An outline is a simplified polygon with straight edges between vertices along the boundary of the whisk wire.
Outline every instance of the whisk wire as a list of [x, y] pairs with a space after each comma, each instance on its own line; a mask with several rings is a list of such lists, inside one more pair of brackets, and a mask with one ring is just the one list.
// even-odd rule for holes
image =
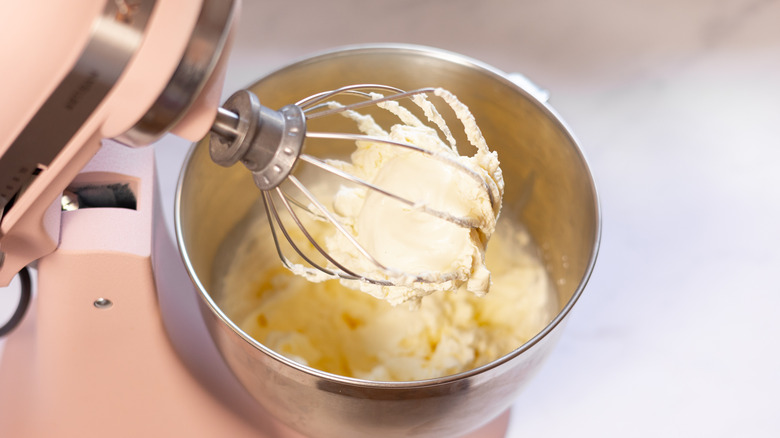
[[[311, 214], [317, 214], [304, 206], [300, 201], [295, 200], [284, 193], [280, 188], [275, 188], [276, 192], [288, 213], [299, 229], [316, 250], [336, 267], [338, 271], [331, 270], [314, 261], [295, 243], [295, 239], [288, 233], [277, 210], [270, 191], [262, 191], [265, 210], [278, 256], [286, 268], [295, 271], [294, 263], [286, 256], [281, 248], [280, 241], [275, 227], [278, 227], [293, 250], [307, 263], [313, 268], [330, 276], [351, 280], [358, 280], [381, 286], [395, 286], [391, 280], [381, 280], [356, 273], [337, 261], [324, 249], [317, 242], [294, 211], [292, 204], [304, 209]], [[390, 278], [401, 276], [409, 278], [409, 273], [401, 273], [380, 263], [347, 231], [342, 226], [316, 198], [310, 192], [312, 204], [317, 205], [328, 222], [339, 228], [341, 233], [354, 244], [358, 251], [370, 260]], [[410, 276], [418, 283], [445, 282], [457, 278], [457, 273], [447, 273], [436, 278], [423, 274]], [[290, 181], [303, 190], [308, 191], [297, 178], [291, 176]], [[315, 272], [310, 268], [302, 267], [306, 272]]]
[[285, 208], [309, 242], [325, 257], [337, 267], [343, 271], [343, 273], [337, 273], [320, 265], [307, 256], [304, 251], [300, 249], [283, 224], [272, 198], [271, 192], [267, 191], [263, 191], [263, 200], [275, 246], [278, 254], [283, 263], [288, 269], [293, 270], [293, 264], [285, 255], [280, 245], [280, 241], [276, 232], [276, 227], [278, 226], [285, 238], [296, 253], [307, 263], [316, 269], [325, 273], [331, 276], [338, 276], [350, 279], [359, 279], [361, 277], [341, 265], [330, 257], [319, 245], [313, 238], [288, 203], [287, 198], [278, 187], [276, 190]]
[[[311, 138], [344, 140], [361, 141], [386, 144], [400, 147], [421, 153], [448, 165], [455, 167], [459, 170], [467, 174], [485, 189], [491, 205], [495, 206], [495, 201], [492, 190], [484, 178], [476, 172], [448, 156], [440, 153], [436, 153], [427, 149], [408, 143], [368, 135], [347, 133], [315, 132], [308, 132], [307, 137]], [[442, 213], [436, 216], [445, 219], [448, 217], [454, 219], [449, 221], [459, 225], [477, 229], [479, 225], [468, 219], [455, 217], [446, 213]], [[355, 176], [343, 172], [333, 172], [345, 178], [353, 181], [381, 192], [396, 199], [402, 200], [398, 197], [364, 181], [357, 181]], [[313, 161], [315, 160], [322, 163], [322, 161], [307, 155], [308, 158], [303, 158], [305, 154], [302, 154], [298, 157], [308, 162], [323, 167]], [[432, 209], [426, 209], [427, 213], [437, 211]], [[334, 170], [338, 171], [338, 169], [332, 167], [326, 170]], [[408, 205], [416, 205], [412, 201]]]
[[473, 220], [468, 218], [455, 216], [446, 212], [428, 207], [421, 203], [412, 201], [397, 194], [386, 190], [376, 185], [354, 175], [332, 166], [321, 160], [306, 154], [301, 154], [300, 159], [330, 173], [374, 191], [397, 201], [414, 209], [431, 215], [459, 226], [467, 228], [478, 228], [478, 224]]
[[299, 158], [304, 161], [342, 178], [370, 189], [396, 200], [411, 207], [416, 206], [416, 203], [394, 193], [388, 191], [365, 180], [331, 165], [324, 161], [303, 153]]
[[[320, 213], [324, 215], [327, 219], [339, 232], [342, 235], [367, 259], [378, 268], [384, 271], [393, 272], [393, 270], [380, 263], [376, 258], [371, 255], [343, 225], [296, 177], [290, 175], [289, 179], [292, 184], [296, 186], [315, 207]], [[305, 232], [307, 236], [319, 252], [338, 267], [351, 275], [360, 276], [349, 271], [341, 265], [333, 260], [331, 256], [324, 250]], [[296, 223], [303, 229], [306, 228], [298, 221], [296, 216]]]
[[[292, 270], [293, 267], [291, 262], [287, 258], [281, 248], [279, 239], [276, 232], [276, 227], [275, 223], [278, 223], [284, 234], [287, 235], [286, 229], [281, 224], [281, 220], [271, 198], [271, 192], [263, 190], [261, 192], [263, 199], [263, 203], [267, 219], [274, 244], [278, 255], [281, 261], [286, 268]], [[305, 255], [298, 253], [305, 259], [306, 259]], [[325, 270], [326, 274], [330, 272], [329, 270]]]
[[340, 94], [357, 94], [366, 96], [370, 95], [362, 90], [371, 89], [390, 91], [397, 93], [405, 93], [405, 91], [396, 87], [380, 84], [354, 84], [335, 89], [333, 90], [320, 92], [309, 96], [296, 102], [296, 105], [305, 110], [310, 107], [325, 101], [330, 98]]
[[[298, 105], [302, 108], [307, 119], [312, 119], [326, 116], [350, 110], [354, 110], [362, 108], [376, 105], [383, 102], [394, 101], [419, 94], [426, 94], [435, 92], [435, 88], [424, 88], [408, 91], [404, 91], [393, 87], [370, 84], [356, 86], [346, 87], [324, 95], [312, 102], [306, 102], [302, 105]], [[355, 94], [359, 94], [367, 98], [368, 100], [353, 103], [330, 109], [318, 111], [312, 111], [312, 106], [338, 94], [343, 94], [348, 92]], [[375, 88], [383, 90], [389, 90], [397, 93], [379, 98], [373, 99], [369, 93], [354, 93], [354, 88]]]
[[[324, 249], [320, 245], [308, 230], [292, 207], [290, 198], [278, 187], [276, 191], [286, 210], [299, 229], [313, 246], [315, 250], [336, 267], [340, 271], [333, 271], [322, 266], [313, 260], [297, 245], [284, 226], [269, 191], [264, 191], [264, 202], [269, 221], [272, 229], [272, 236], [279, 255], [288, 269], [292, 269], [292, 264], [282, 251], [275, 229], [277, 225], [292, 248], [303, 260], [314, 268], [331, 276], [336, 276], [351, 280], [361, 280], [383, 286], [392, 286], [391, 281], [379, 280], [356, 273], [339, 262]], [[288, 176], [289, 181], [299, 189], [304, 195], [332, 225], [354, 245], [356, 249], [379, 269], [391, 274], [395, 272], [379, 262], [361, 245], [355, 239], [314, 195], [294, 176]], [[276, 225], [272, 223], [271, 215], [275, 219]], [[313, 213], [308, 207], [306, 212]], [[303, 205], [296, 201], [295, 205]]]

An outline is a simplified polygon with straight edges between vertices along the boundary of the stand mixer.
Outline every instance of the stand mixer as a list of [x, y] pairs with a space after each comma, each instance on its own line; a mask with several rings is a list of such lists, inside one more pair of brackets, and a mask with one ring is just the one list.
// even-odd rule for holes
[[[142, 434], [187, 436], [300, 436], [267, 415], [232, 374], [209, 337], [209, 329], [199, 317], [197, 294], [169, 237], [160, 213], [152, 149], [125, 147], [149, 145], [168, 131], [194, 141], [203, 137], [214, 124], [228, 49], [239, 6], [237, 2], [164, 0], [126, 2], [93, 0], [80, 2], [77, 8], [55, 2], [45, 8], [29, 4], [2, 5], [2, 15], [15, 18], [0, 34], [4, 41], [25, 41], [9, 47], [4, 59], [20, 60], [18, 67], [0, 72], [4, 89], [0, 136], [0, 285], [5, 286], [23, 267], [37, 261], [37, 295], [34, 309], [7, 341], [0, 365], [0, 436], [138, 436]], [[598, 219], [585, 224], [595, 230], [584, 245], [583, 271], [572, 274], [575, 288], [568, 292], [564, 309], [537, 342], [540, 353], [524, 361], [522, 373], [544, 356], [555, 336], [542, 337], [557, 327], [581, 292], [594, 261]], [[468, 436], [503, 436], [509, 417], [505, 414]], [[30, 52], [37, 55], [35, 62], [22, 62]]]

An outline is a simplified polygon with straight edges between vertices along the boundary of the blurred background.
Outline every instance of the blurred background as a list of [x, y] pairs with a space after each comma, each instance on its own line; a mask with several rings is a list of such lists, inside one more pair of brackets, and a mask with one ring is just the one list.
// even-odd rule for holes
[[[507, 437], [780, 436], [780, 316], [780, 251], [780, 0], [593, 0], [586, 2], [571, 0], [465, 0], [369, 1], [348, 0], [280, 2], [245, 0], [227, 77], [224, 96], [301, 57], [338, 46], [372, 42], [401, 42], [433, 46], [468, 55], [504, 71], [521, 73], [551, 94], [550, 103], [577, 136], [594, 173], [602, 204], [603, 236], [597, 267], [554, 353], [513, 407]], [[189, 142], [168, 136], [155, 145], [163, 197], [171, 231], [175, 184]], [[11, 293], [0, 300], [0, 322], [15, 302]]]

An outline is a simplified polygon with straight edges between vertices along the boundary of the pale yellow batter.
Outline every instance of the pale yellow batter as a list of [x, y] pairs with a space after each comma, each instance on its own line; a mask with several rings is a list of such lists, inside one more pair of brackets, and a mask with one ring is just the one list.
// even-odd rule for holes
[[265, 222], [259, 221], [249, 231], [255, 237], [244, 242], [218, 288], [219, 305], [244, 331], [268, 347], [300, 363], [339, 375], [379, 381], [406, 381], [433, 378], [469, 370], [498, 358], [521, 346], [549, 323], [558, 311], [558, 304], [553, 287], [525, 232], [507, 222], [499, 224], [487, 252], [487, 264], [492, 273], [493, 284], [489, 293], [481, 298], [467, 291], [434, 293], [422, 299], [419, 308], [403, 305], [395, 306], [364, 293], [343, 286], [336, 280], [314, 283], [293, 274], [279, 263]]

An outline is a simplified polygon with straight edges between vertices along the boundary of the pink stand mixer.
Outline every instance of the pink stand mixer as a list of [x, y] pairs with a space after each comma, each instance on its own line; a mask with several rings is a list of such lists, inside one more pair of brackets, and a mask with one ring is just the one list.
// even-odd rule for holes
[[[206, 136], [216, 117], [231, 32], [238, 13], [238, 2], [219, 0], [84, 0], [77, 2], [4, 2], [0, 14], [7, 19], [0, 33], [4, 61], [14, 67], [0, 69], [3, 107], [0, 114], [0, 286], [6, 286], [22, 268], [37, 261], [37, 295], [29, 315], [7, 340], [0, 365], [0, 437], [65, 436], [134, 436], [244, 437], [300, 435], [268, 416], [230, 373], [210, 339], [197, 308], [195, 292], [162, 220], [157, 192], [152, 148], [142, 148], [169, 132], [194, 141]], [[507, 413], [469, 436], [504, 436], [508, 421]], [[98, 189], [96, 209], [70, 205], [89, 201], [94, 188]]]

